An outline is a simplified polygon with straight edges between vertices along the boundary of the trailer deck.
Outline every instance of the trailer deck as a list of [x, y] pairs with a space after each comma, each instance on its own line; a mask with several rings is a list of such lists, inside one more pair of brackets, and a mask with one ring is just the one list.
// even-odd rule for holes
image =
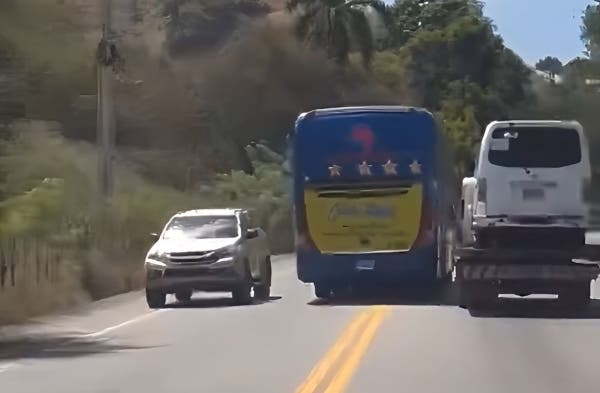
[[600, 248], [595, 245], [576, 250], [564, 250], [493, 248], [481, 249], [473, 247], [455, 249], [456, 265], [456, 281], [460, 288], [463, 305], [470, 305], [489, 302], [499, 293], [513, 293], [525, 296], [533, 293], [558, 294], [561, 298], [583, 303], [589, 302], [589, 283], [600, 275], [600, 258], [598, 258]]

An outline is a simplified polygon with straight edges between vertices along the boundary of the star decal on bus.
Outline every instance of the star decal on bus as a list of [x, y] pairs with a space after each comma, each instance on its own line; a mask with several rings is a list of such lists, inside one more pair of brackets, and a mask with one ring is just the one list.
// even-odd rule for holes
[[422, 173], [422, 167], [420, 163], [416, 160], [413, 160], [413, 161], [409, 166], [410, 169], [412, 174], [415, 175], [421, 175]]
[[388, 160], [385, 164], [382, 165], [385, 175], [397, 175], [397, 164], [392, 162], [390, 161], [392, 160]]
[[359, 172], [361, 176], [370, 176], [372, 175], [371, 170], [372, 165], [370, 165], [365, 161], [362, 162], [362, 163], [358, 165]]
[[330, 177], [340, 177], [342, 168], [341, 166], [333, 164], [333, 165], [328, 168], [330, 172]]

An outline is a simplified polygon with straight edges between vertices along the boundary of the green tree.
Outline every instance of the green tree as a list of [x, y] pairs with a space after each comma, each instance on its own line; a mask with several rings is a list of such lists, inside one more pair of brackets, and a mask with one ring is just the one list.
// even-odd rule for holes
[[485, 125], [492, 121], [509, 117], [530, 101], [529, 85], [531, 71], [515, 53], [504, 46], [502, 38], [496, 34], [491, 21], [483, 16], [481, 3], [477, 1], [428, 2], [413, 0], [396, 1], [390, 12], [390, 37], [387, 50], [376, 54], [373, 66], [375, 79], [413, 104], [426, 107], [436, 112], [443, 122], [445, 131], [453, 147], [457, 168], [464, 175], [473, 156], [473, 149]]
[[[495, 34], [493, 26], [490, 21], [482, 17], [476, 3], [466, 1], [462, 4], [467, 8], [454, 9], [454, 11], [468, 12], [468, 15], [452, 20], [447, 18], [445, 27], [431, 29], [426, 24], [414, 33], [400, 48], [388, 50], [386, 56], [378, 55], [376, 68], [379, 72], [376, 78], [387, 80], [386, 85], [391, 86], [390, 79], [396, 78], [402, 80], [393, 88], [398, 90], [398, 86], [418, 104], [437, 111], [442, 107], [443, 101], [449, 97], [457, 97], [458, 92], [474, 98], [468, 103], [474, 107], [477, 120], [482, 124], [495, 119], [508, 116], [513, 108], [519, 107], [528, 98], [527, 89], [531, 71], [514, 52], [505, 47], [501, 37]], [[434, 19], [434, 27], [442, 26], [442, 21]], [[387, 65], [382, 62], [385, 57]]]
[[544, 71], [548, 72], [552, 74], [559, 75], [563, 72], [563, 64], [559, 59], [555, 57], [548, 56], [543, 59], [541, 59], [536, 63], [535, 67], [537, 70]]
[[0, 45], [11, 50], [6, 59], [19, 64], [20, 72], [9, 76], [8, 83], [20, 83], [19, 99], [25, 106], [25, 113], [28, 117], [62, 121], [72, 113], [72, 104], [80, 94], [93, 94], [95, 87], [94, 59], [93, 57], [95, 42], [89, 38], [97, 22], [92, 13], [83, 7], [62, 2], [41, 2], [34, 0], [24, 0], [1, 5], [0, 18]]
[[169, 51], [173, 54], [181, 54], [191, 51], [197, 51], [201, 49], [211, 49], [223, 43], [237, 28], [241, 17], [256, 17], [266, 15], [270, 10], [269, 5], [260, 0], [162, 0], [162, 13], [167, 19], [167, 42]]
[[448, 100], [443, 103], [441, 110], [437, 113], [443, 120], [443, 129], [453, 149], [454, 166], [460, 179], [468, 174], [469, 166], [473, 160], [474, 146], [478, 138], [478, 134], [480, 131], [480, 126], [475, 117], [475, 108], [469, 105], [465, 105], [465, 102], [460, 100]]
[[465, 17], [456, 21], [444, 29], [438, 30], [423, 30], [417, 33], [400, 49], [400, 53], [405, 59], [409, 86], [415, 95], [421, 97], [422, 105], [431, 108], [438, 108], [445, 91], [452, 81], [468, 79], [475, 84], [486, 87], [492, 84], [495, 70], [503, 47], [501, 39], [495, 36], [491, 26], [473, 17]]
[[587, 48], [587, 56], [594, 59], [600, 59], [600, 0], [594, 0], [596, 4], [592, 4], [587, 6], [582, 19], [581, 36]]
[[396, 0], [395, 4], [388, 9], [388, 21], [390, 33], [388, 40], [388, 47], [400, 47], [407, 43], [413, 36], [417, 32], [423, 30], [433, 31], [443, 29], [458, 19], [467, 16], [476, 17], [483, 20], [483, 7], [481, 1], [473, 0], [437, 1], [415, 0]]
[[355, 50], [360, 52], [365, 66], [369, 66], [375, 51], [375, 45], [372, 28], [365, 13], [365, 7], [371, 7], [385, 15], [386, 9], [384, 2], [373, 0], [288, 0], [288, 10], [296, 11], [300, 14], [297, 21], [296, 30], [298, 36], [318, 47], [324, 48], [329, 56], [342, 64], [347, 63], [351, 52]]

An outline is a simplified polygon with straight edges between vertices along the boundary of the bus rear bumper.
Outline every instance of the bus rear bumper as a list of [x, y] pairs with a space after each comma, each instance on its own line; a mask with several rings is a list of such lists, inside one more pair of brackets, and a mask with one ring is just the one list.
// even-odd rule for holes
[[432, 246], [405, 253], [365, 254], [321, 254], [317, 252], [297, 252], [297, 273], [299, 280], [306, 283], [325, 282], [339, 283], [362, 282], [401, 284], [414, 283], [418, 285], [436, 280], [437, 250], [436, 246]]

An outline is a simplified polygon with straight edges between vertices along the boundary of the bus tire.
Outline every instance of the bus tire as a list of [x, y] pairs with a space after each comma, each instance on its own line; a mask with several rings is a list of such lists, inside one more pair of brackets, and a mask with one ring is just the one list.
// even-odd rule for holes
[[325, 282], [315, 282], [314, 285], [315, 295], [317, 298], [324, 299], [331, 299], [332, 295], [332, 286]]
[[448, 302], [451, 302], [452, 295], [453, 281], [452, 274], [449, 274], [437, 280], [434, 286], [434, 290], [433, 292], [435, 296], [435, 300], [440, 304], [448, 304]]

